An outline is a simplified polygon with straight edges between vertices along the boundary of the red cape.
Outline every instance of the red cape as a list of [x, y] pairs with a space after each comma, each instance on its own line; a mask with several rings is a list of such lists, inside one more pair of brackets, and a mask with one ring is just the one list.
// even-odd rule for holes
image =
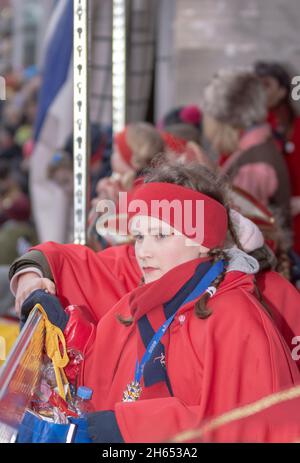
[[[289, 282], [277, 272], [268, 271], [259, 273], [256, 277], [257, 284], [261, 292], [271, 311], [273, 319], [278, 329], [283, 336], [289, 348], [290, 352], [292, 352], [300, 341], [296, 342], [296, 337], [300, 335], [300, 295], [298, 290]], [[300, 360], [297, 360], [296, 363], [300, 370]]]
[[[268, 443], [299, 443], [300, 431], [300, 420], [299, 416], [300, 408], [300, 385], [264, 397], [259, 400], [242, 407], [235, 408], [224, 414], [215, 417], [208, 421], [198, 428], [185, 433], [184, 442], [199, 442], [222, 443], [228, 442], [251, 443], [259, 442]], [[179, 434], [175, 439], [181, 439]]]
[[112, 306], [122, 298], [122, 296], [137, 286], [141, 280], [141, 274], [134, 253], [134, 247], [130, 245], [125, 245], [112, 247], [97, 253], [85, 246], [72, 244], [60, 244], [52, 242], [48, 242], [32, 248], [41, 251], [47, 259], [53, 275], [57, 291], [57, 295], [60, 299], [64, 307], [72, 304], [81, 306], [91, 315], [94, 321], [98, 321]]
[[82, 382], [93, 389], [93, 402], [97, 410], [114, 410], [120, 430], [125, 442], [150, 442], [163, 441], [184, 430], [199, 426], [203, 419], [225, 412], [238, 405], [251, 402], [300, 381], [299, 371], [284, 341], [270, 317], [262, 308], [254, 295], [253, 276], [235, 272], [229, 272], [208, 304], [213, 314], [203, 321], [195, 317], [193, 301], [180, 308], [169, 330], [165, 346], [167, 370], [174, 396], [169, 395], [163, 382], [144, 388], [141, 399], [132, 403], [121, 402], [124, 389], [133, 378], [139, 343], [139, 334], [136, 322], [128, 328], [116, 320], [116, 313], [126, 317], [138, 310], [152, 317], [152, 323], [159, 325], [160, 305], [185, 282], [194, 260], [174, 269], [155, 282], [135, 290], [127, 295], [106, 314], [92, 330], [85, 348], [85, 357]]
[[[158, 384], [150, 389], [154, 397], [132, 404], [125, 404], [120, 401], [123, 390], [132, 377], [136, 353], [134, 337], [130, 336], [132, 329], [116, 323], [111, 307], [129, 291], [137, 286], [141, 277], [132, 246], [125, 245], [108, 249], [97, 254], [84, 246], [47, 243], [34, 248], [43, 252], [49, 262], [57, 287], [58, 295], [65, 304], [77, 304], [88, 310], [96, 321], [101, 320], [97, 327], [86, 321], [81, 332], [81, 343], [86, 345], [86, 363], [83, 381], [97, 390], [95, 397], [97, 408], [115, 408], [122, 434], [126, 441], [162, 440], [186, 429], [198, 426], [204, 417], [216, 415], [236, 406], [236, 401], [245, 403], [270, 393], [276, 388], [289, 384], [297, 374], [294, 370], [295, 362], [291, 362], [291, 340], [300, 333], [299, 292], [276, 272], [265, 272], [256, 276], [260, 289], [271, 308], [277, 327], [282, 333], [286, 342], [284, 347], [279, 339], [277, 331], [267, 316], [253, 302], [252, 292], [253, 288], [252, 277], [231, 272], [226, 278], [215, 297], [211, 299], [213, 312], [217, 315], [225, 311], [226, 317], [214, 316], [203, 322], [194, 318], [192, 307], [188, 306], [183, 310], [186, 320], [182, 327], [177, 317], [173, 325], [176, 342], [170, 345], [169, 363], [170, 375], [176, 398], [163, 396]], [[129, 315], [129, 294], [119, 302], [113, 311]], [[238, 440], [237, 430], [242, 429], [234, 424], [234, 430], [228, 428], [223, 439]], [[266, 439], [265, 428], [259, 428], [260, 430], [256, 435], [260, 441]], [[255, 353], [248, 348], [255, 337]], [[266, 349], [265, 342], [266, 331], [271, 343]], [[203, 364], [211, 365], [203, 376]], [[245, 367], [242, 377], [236, 371]], [[270, 373], [270, 358], [274, 367]], [[242, 305], [245, 310], [236, 310]], [[225, 298], [219, 297], [223, 291]]]
[[[64, 306], [73, 305], [79, 305], [91, 315], [96, 322], [115, 304], [127, 293], [137, 287], [141, 279], [141, 274], [134, 252], [134, 247], [130, 245], [115, 246], [97, 253], [84, 246], [71, 244], [65, 245], [49, 242], [32, 248], [42, 251], [51, 268], [57, 288], [57, 294]], [[256, 281], [263, 296], [267, 302], [274, 316], [274, 320], [290, 349], [293, 349], [292, 338], [300, 334], [300, 295], [296, 288], [276, 272], [267, 271], [256, 274]]]

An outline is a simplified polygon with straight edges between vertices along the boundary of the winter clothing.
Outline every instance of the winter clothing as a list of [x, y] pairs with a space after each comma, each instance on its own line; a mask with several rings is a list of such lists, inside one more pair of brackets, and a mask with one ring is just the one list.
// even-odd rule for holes
[[264, 89], [258, 78], [253, 73], [246, 71], [226, 70], [222, 70], [214, 76], [204, 91], [203, 112], [217, 120], [223, 122], [236, 128], [245, 129], [249, 129], [255, 125], [263, 122], [266, 116], [266, 99]]
[[[209, 299], [208, 306], [213, 313], [208, 319], [202, 320], [195, 317], [193, 301], [181, 307], [162, 342], [164, 346], [167, 369], [167, 379], [144, 387], [142, 400], [132, 403], [122, 403], [122, 394], [126, 386], [133, 378], [136, 357], [145, 350], [144, 337], [158, 328], [165, 316], [164, 309], [175, 296], [179, 297], [186, 286], [195, 276], [199, 260], [189, 262], [170, 271], [159, 280], [141, 287], [137, 287], [140, 275], [132, 246], [113, 247], [98, 255], [83, 246], [47, 243], [34, 248], [46, 258], [57, 287], [58, 296], [65, 306], [75, 302], [82, 307], [71, 305], [65, 309], [69, 319], [64, 332], [68, 346], [84, 353], [85, 359], [80, 381], [93, 388], [95, 405], [100, 414], [91, 418], [90, 431], [96, 442], [120, 442], [161, 441], [185, 429], [198, 426], [203, 419], [223, 412], [239, 404], [245, 403], [294, 383], [298, 375], [297, 365], [291, 358], [289, 349], [293, 348], [292, 339], [299, 332], [299, 292], [275, 272], [257, 273], [257, 263], [239, 250], [232, 250], [227, 274], [214, 296]], [[271, 317], [262, 307], [255, 296], [254, 275], [271, 311]], [[164, 356], [160, 355], [154, 358], [153, 369], [149, 369], [148, 377], [163, 378], [155, 373], [157, 363], [163, 366]], [[115, 318], [118, 314], [124, 317], [134, 316], [134, 324], [127, 328]], [[66, 372], [72, 379], [79, 371], [70, 364]], [[137, 288], [121, 298], [130, 288]], [[141, 321], [145, 315], [149, 323]], [[113, 301], [120, 301], [113, 307]]]
[[[286, 137], [279, 133], [280, 118], [276, 111], [269, 111], [268, 120], [274, 131], [280, 136], [280, 146], [288, 169], [291, 186], [291, 193], [292, 197], [300, 197], [300, 174], [299, 170], [300, 160], [300, 117], [298, 116], [294, 117], [291, 128], [288, 132], [288, 136]], [[297, 253], [300, 254], [300, 213], [293, 217], [294, 248]]]
[[21, 309], [21, 323], [24, 324], [27, 319], [29, 314], [36, 304], [41, 304], [44, 308], [50, 322], [58, 327], [63, 331], [66, 327], [69, 317], [65, 312], [58, 298], [48, 293], [43, 290], [35, 290], [29, 295], [23, 303]]
[[269, 207], [273, 208], [281, 219], [284, 227], [289, 228], [291, 219], [290, 214], [290, 186], [288, 170], [283, 159], [272, 138], [267, 136], [266, 132], [261, 133], [256, 139], [253, 132], [262, 129], [258, 127], [248, 132], [245, 132], [240, 141], [240, 147], [238, 151], [230, 156], [223, 163], [221, 169], [222, 173], [227, 174], [231, 179], [233, 184], [247, 191], [259, 201]]
[[232, 221], [235, 228], [238, 236], [243, 248], [245, 252], [250, 252], [263, 246], [264, 242], [264, 239], [262, 234], [258, 227], [250, 220], [245, 217], [241, 214], [233, 209], [231, 209], [230, 212], [231, 221]]
[[[85, 358], [80, 381], [94, 390], [93, 403], [98, 411], [113, 410], [121, 434], [125, 442], [153, 442], [166, 440], [176, 433], [195, 426], [208, 417], [228, 410], [235, 405], [244, 404], [295, 383], [299, 378], [299, 372], [289, 353], [286, 345], [270, 317], [261, 306], [254, 294], [253, 276], [237, 271], [228, 272], [225, 278], [209, 301], [208, 306], [212, 313], [208, 319], [200, 319], [195, 316], [194, 309], [195, 301], [191, 301], [178, 309], [174, 321], [161, 340], [163, 346], [162, 355], [155, 350], [151, 359], [145, 366], [140, 400], [130, 403], [122, 403], [122, 394], [128, 383], [133, 379], [136, 360], [141, 358], [152, 335], [169, 315], [176, 300], [183, 297], [184, 292], [195, 280], [196, 275], [207, 262], [197, 259], [174, 268], [160, 279], [134, 290], [127, 295], [102, 318], [96, 326], [91, 323], [89, 331], [85, 319], [81, 318], [77, 308], [73, 306], [67, 308], [70, 319], [65, 332], [68, 347], [83, 350]], [[133, 316], [133, 324], [127, 327], [116, 319], [117, 315], [127, 318]], [[82, 323], [86, 332], [84, 343]], [[95, 368], [98, 363], [101, 368]]]
[[[112, 247], [100, 252], [99, 255], [85, 246], [70, 244], [64, 245], [50, 242], [39, 245], [13, 264], [11, 269], [18, 269], [17, 262], [21, 263], [25, 261], [25, 265], [33, 266], [38, 251], [45, 259], [38, 258], [40, 268], [44, 268], [43, 261], [47, 260], [47, 268], [52, 272], [43, 275], [54, 280], [56, 287], [56, 293], [62, 304], [65, 307], [71, 304], [81, 306], [84, 310], [93, 320], [97, 321], [117, 302], [127, 293], [138, 285], [141, 280], [141, 273], [135, 257], [133, 245], [123, 245]], [[14, 276], [12, 271], [10, 277]]]

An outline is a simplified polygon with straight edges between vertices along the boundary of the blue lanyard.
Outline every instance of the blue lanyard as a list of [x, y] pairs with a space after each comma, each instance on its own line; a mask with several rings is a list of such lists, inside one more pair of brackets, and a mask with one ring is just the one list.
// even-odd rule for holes
[[217, 277], [224, 269], [224, 261], [221, 260], [214, 264], [208, 271], [201, 279], [201, 280], [195, 288], [184, 301], [174, 314], [167, 320], [163, 324], [154, 335], [149, 343], [140, 363], [139, 363], [137, 359], [135, 370], [135, 381], [140, 383], [142, 377], [145, 364], [149, 361], [151, 357], [153, 352], [171, 323], [180, 307], [193, 300], [200, 296]]

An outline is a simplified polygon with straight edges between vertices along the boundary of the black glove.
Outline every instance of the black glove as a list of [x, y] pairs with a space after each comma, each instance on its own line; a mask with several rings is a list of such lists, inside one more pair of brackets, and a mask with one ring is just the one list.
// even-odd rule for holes
[[114, 411], [97, 411], [99, 412], [90, 413], [86, 416], [88, 424], [88, 433], [93, 442], [98, 443], [124, 443], [115, 415]]
[[34, 306], [38, 303], [43, 307], [47, 315], [50, 322], [58, 327], [59, 327], [63, 332], [65, 328], [69, 319], [69, 317], [65, 312], [58, 298], [40, 289], [37, 289], [30, 294], [23, 303], [21, 309], [21, 326], [25, 323], [30, 313]]

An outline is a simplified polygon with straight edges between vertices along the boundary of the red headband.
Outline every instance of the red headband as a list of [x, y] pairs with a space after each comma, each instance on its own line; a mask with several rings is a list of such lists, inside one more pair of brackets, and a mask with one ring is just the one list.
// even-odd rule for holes
[[221, 203], [206, 195], [186, 187], [174, 184], [153, 182], [154, 183], [146, 183], [136, 188], [130, 199], [128, 212], [130, 219], [137, 215], [145, 215], [155, 217], [167, 223], [177, 230], [191, 239], [210, 249], [223, 245], [226, 237], [228, 223], [227, 218], [227, 212], [225, 208]]
[[185, 150], [187, 143], [187, 141], [170, 133], [166, 132], [160, 132], [160, 134], [164, 142], [165, 146], [168, 150], [170, 150], [177, 154], [182, 154]]
[[131, 161], [132, 155], [132, 151], [128, 145], [126, 137], [127, 129], [125, 128], [124, 130], [120, 132], [115, 135], [115, 141], [117, 145], [120, 154], [124, 161], [131, 167], [132, 167]]

